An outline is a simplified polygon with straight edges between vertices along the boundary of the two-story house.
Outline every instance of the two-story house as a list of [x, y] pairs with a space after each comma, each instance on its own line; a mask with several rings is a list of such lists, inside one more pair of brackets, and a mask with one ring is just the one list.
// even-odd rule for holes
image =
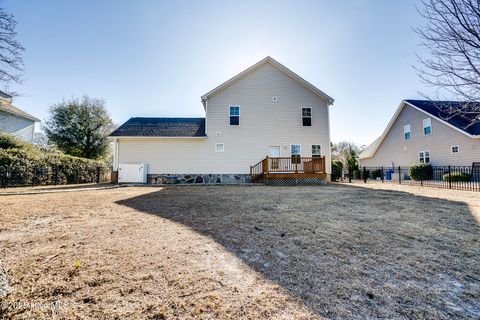
[[35, 122], [39, 122], [40, 120], [24, 111], [12, 105], [12, 97], [4, 92], [0, 91], [0, 133], [5, 133], [13, 136], [26, 142], [33, 143]]
[[[333, 102], [332, 98], [269, 56], [202, 96], [201, 100], [206, 114], [205, 118], [131, 118], [110, 135], [114, 138], [114, 170], [119, 170], [119, 181], [137, 180], [126, 177], [128, 171], [144, 171], [150, 182], [168, 181], [169, 177], [176, 182], [199, 183], [237, 183], [248, 182], [254, 173], [303, 173], [305, 178], [316, 178], [323, 177], [323, 181], [328, 180], [330, 173], [330, 152], [329, 107]], [[315, 161], [322, 158], [322, 165]], [[122, 180], [122, 169], [125, 176]]]
[[463, 113], [454, 113], [450, 111], [462, 106], [463, 102], [453, 101], [403, 100], [381, 136], [362, 152], [359, 157], [361, 166], [387, 167], [392, 166], [407, 166], [418, 163], [429, 163], [435, 166], [471, 166], [475, 162], [480, 162], [480, 123], [474, 120], [479, 116], [479, 112]]

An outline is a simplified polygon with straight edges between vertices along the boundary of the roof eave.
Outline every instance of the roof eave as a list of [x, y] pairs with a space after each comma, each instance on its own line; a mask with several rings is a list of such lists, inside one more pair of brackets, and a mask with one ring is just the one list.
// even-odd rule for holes
[[110, 135], [107, 137], [116, 138], [123, 138], [121, 139], [130, 138], [158, 138], [177, 139], [179, 138], [184, 139], [192, 139], [190, 138], [197, 139], [202, 139], [207, 138], [206, 134], [205, 136], [128, 136], [114, 135]]

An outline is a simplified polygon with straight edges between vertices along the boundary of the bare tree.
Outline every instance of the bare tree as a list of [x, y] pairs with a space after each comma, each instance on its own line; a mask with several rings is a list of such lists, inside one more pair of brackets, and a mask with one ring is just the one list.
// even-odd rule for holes
[[480, 122], [480, 106], [479, 102], [480, 98], [480, 0], [422, 0], [423, 8], [419, 9], [419, 13], [427, 20], [426, 25], [422, 28], [414, 29], [422, 40], [421, 45], [425, 47], [432, 53], [428, 58], [418, 57], [420, 65], [416, 70], [423, 81], [455, 95], [461, 100], [466, 102], [446, 106], [439, 104], [438, 107], [446, 120], [453, 117], [460, 116], [467, 120], [467, 127]]
[[23, 46], [16, 40], [17, 33], [15, 30], [17, 23], [13, 15], [7, 12], [4, 8], [0, 8], [0, 80], [5, 87], [11, 82], [21, 83], [23, 70], [23, 59], [22, 54], [24, 50]]
[[335, 144], [332, 144], [331, 147], [332, 160], [336, 160], [342, 162], [344, 170], [347, 171], [349, 167], [353, 167], [357, 165], [357, 161], [356, 159], [363, 150], [365, 146], [359, 146], [353, 142], [346, 141], [342, 141]]

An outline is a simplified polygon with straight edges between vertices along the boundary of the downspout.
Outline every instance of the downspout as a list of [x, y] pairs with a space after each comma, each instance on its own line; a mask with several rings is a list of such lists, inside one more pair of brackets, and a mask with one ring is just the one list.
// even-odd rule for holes
[[208, 100], [204, 100], [205, 114], [205, 133], [206, 137], [208, 134], [207, 135], [208, 125], [207, 127], [208, 121], [207, 123], [208, 119], [207, 115], [208, 105]]
[[114, 138], [114, 156], [113, 167], [113, 171], [117, 171], [118, 169], [118, 150], [119, 148], [118, 143], [118, 139], [116, 138]]

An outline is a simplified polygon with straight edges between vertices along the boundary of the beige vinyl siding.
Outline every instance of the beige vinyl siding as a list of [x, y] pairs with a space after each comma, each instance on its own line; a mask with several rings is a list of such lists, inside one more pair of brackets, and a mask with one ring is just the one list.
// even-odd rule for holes
[[31, 143], [33, 142], [34, 126], [34, 121], [17, 116], [6, 112], [0, 111], [0, 131], [5, 133], [10, 134], [15, 137]]
[[[268, 155], [270, 146], [280, 146], [282, 156], [290, 157], [290, 144], [301, 144], [301, 156], [311, 156], [311, 144], [318, 144], [322, 145], [322, 155], [327, 156], [327, 164], [330, 164], [329, 144], [330, 140], [329, 133], [328, 107], [326, 101], [269, 63], [267, 63], [208, 99], [206, 116], [208, 137], [206, 139], [162, 138], [124, 139], [120, 138], [119, 152], [119, 162], [148, 163], [148, 173], [249, 173], [249, 167]], [[229, 126], [229, 105], [240, 105], [240, 126]], [[312, 127], [302, 127], [301, 107], [312, 107]], [[215, 143], [224, 143], [225, 152], [215, 152]], [[277, 96], [277, 101], [272, 101], [273, 96]]]
[[[466, 166], [470, 166], [475, 161], [480, 161], [480, 139], [474, 139], [456, 130], [433, 117], [410, 106], [406, 105], [400, 113], [395, 122], [380, 145], [372, 158], [363, 159], [359, 160], [362, 166], [388, 166], [393, 164], [396, 166], [406, 166], [419, 162], [418, 153], [425, 150], [430, 151], [431, 164], [439, 166], [449, 165]], [[423, 133], [423, 120], [431, 117], [432, 133], [426, 137]], [[411, 140], [404, 140], [403, 126], [410, 123], [411, 131]], [[460, 152], [455, 154], [451, 154], [451, 146], [458, 145]]]

